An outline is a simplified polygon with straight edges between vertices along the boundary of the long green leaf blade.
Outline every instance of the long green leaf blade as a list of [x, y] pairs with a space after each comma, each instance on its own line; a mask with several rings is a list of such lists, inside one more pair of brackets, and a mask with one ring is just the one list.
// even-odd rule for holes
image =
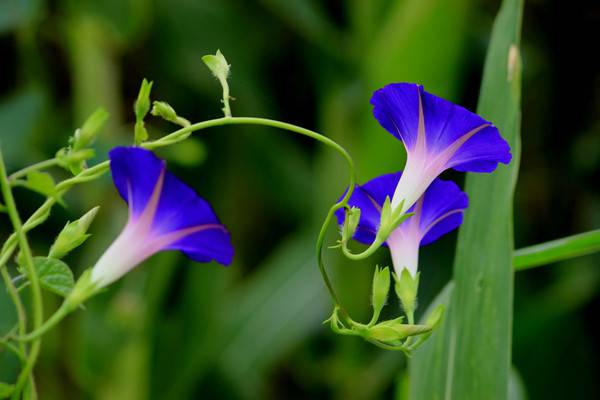
[[513, 263], [516, 270], [522, 270], [549, 264], [555, 262], [589, 254], [600, 251], [600, 229], [547, 242], [515, 250]]
[[[410, 365], [411, 382], [410, 399], [507, 399], [511, 359], [512, 306], [513, 286], [513, 247], [512, 202], [518, 169], [520, 150], [519, 130], [520, 116], [520, 72], [519, 41], [522, 11], [522, 0], [504, 0], [494, 26], [486, 61], [478, 108], [478, 113], [495, 123], [512, 148], [513, 160], [508, 167], [501, 166], [491, 175], [468, 175], [466, 185], [470, 200], [470, 206], [459, 234], [454, 269], [454, 287], [449, 309], [442, 327], [415, 356]], [[431, 381], [428, 376], [438, 377]]]
[[522, 14], [522, 0], [505, 0], [495, 23], [491, 42], [486, 61], [478, 107], [478, 113], [493, 121], [510, 145], [513, 153], [513, 159], [509, 167], [501, 167], [492, 175], [468, 175], [465, 187], [470, 198], [470, 207], [459, 235], [454, 268], [455, 287], [452, 302], [454, 309], [451, 315], [453, 327], [450, 346], [452, 350], [454, 371], [447, 385], [451, 398], [504, 399], [508, 397], [508, 386], [511, 364], [512, 309], [513, 305], [513, 270], [512, 266], [513, 242], [512, 203], [518, 170], [520, 151], [520, 60], [518, 47]]

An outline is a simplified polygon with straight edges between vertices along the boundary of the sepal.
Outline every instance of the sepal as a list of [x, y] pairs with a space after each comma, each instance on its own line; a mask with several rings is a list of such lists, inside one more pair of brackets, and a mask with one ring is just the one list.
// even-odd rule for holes
[[381, 210], [380, 222], [376, 237], [376, 241], [381, 243], [385, 242], [391, 233], [395, 229], [414, 213], [402, 213], [404, 201], [403, 199], [397, 207], [392, 207], [390, 197], [387, 195]]
[[417, 304], [417, 296], [419, 280], [419, 272], [413, 277], [408, 270], [409, 269], [404, 268], [399, 276], [394, 274], [395, 285], [394, 285], [396, 294], [400, 301], [404, 311], [408, 317], [410, 322], [412, 321]]
[[74, 310], [82, 304], [88, 299], [98, 293], [100, 289], [91, 279], [92, 275], [92, 269], [86, 269], [80, 277], [75, 284], [74, 288], [65, 300], [64, 305], [69, 312]]

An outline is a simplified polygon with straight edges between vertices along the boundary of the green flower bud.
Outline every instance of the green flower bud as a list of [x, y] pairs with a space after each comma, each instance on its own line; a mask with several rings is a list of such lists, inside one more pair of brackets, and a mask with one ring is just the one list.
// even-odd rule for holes
[[404, 268], [399, 277], [394, 273], [395, 283], [395, 290], [405, 312], [409, 318], [409, 322], [412, 323], [412, 318], [416, 309], [417, 295], [419, 280], [419, 274], [418, 272], [414, 278], [406, 268]]
[[100, 130], [110, 115], [107, 111], [102, 108], [98, 108], [88, 117], [81, 128], [76, 130], [74, 135], [71, 140], [71, 149], [74, 151], [82, 149], [92, 144]]
[[432, 329], [426, 325], [411, 325], [403, 324], [398, 320], [394, 320], [390, 321], [386, 321], [369, 328], [366, 334], [366, 338], [377, 340], [383, 342], [392, 342], [404, 339], [408, 337], [428, 332]]
[[388, 295], [390, 286], [390, 272], [388, 267], [382, 268], [377, 266], [374, 273], [373, 277], [372, 290], [372, 304], [374, 315], [379, 316], [379, 315], [387, 300]]
[[345, 222], [342, 229], [342, 241], [345, 242], [349, 241], [353, 236], [358, 226], [360, 218], [361, 213], [360, 209], [356, 207], [352, 207], [349, 211], [346, 212], [346, 217]]
[[177, 122], [178, 117], [175, 111], [168, 103], [160, 101], [154, 101], [153, 106], [151, 112], [152, 115], [160, 117], [168, 121], [173, 122]]
[[86, 233], [89, 227], [96, 215], [99, 207], [94, 207], [79, 219], [75, 221], [67, 223], [55, 240], [49, 252], [49, 257], [52, 258], [59, 259], [63, 257], [71, 251], [82, 244], [90, 235]]
[[137, 98], [134, 104], [134, 111], [137, 122], [143, 121], [145, 117], [150, 109], [150, 94], [153, 84], [153, 82], [143, 79]]

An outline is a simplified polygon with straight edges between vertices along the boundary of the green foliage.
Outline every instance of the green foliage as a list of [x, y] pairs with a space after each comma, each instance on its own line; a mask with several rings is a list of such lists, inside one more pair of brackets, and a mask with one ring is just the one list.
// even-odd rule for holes
[[2, 399], [9, 398], [12, 394], [14, 390], [14, 386], [15, 385], [2, 382], [0, 382], [0, 399]]
[[575, 257], [594, 253], [600, 250], [600, 229], [592, 231], [524, 248], [516, 250], [514, 254], [514, 265], [517, 270], [521, 270], [544, 265]]
[[43, 172], [36, 171], [32, 171], [27, 174], [27, 180], [26, 185], [29, 189], [37, 192], [45, 196], [52, 197], [57, 195], [56, 185], [54, 180], [50, 174]]
[[520, 124], [520, 62], [518, 49], [523, 1], [517, 0], [505, 0], [496, 20], [486, 61], [478, 108], [478, 112], [495, 123], [511, 146], [514, 158], [508, 167], [500, 167], [491, 175], [471, 175], [467, 177], [466, 188], [470, 201], [469, 211], [460, 230], [454, 267], [454, 285], [444, 328], [435, 334], [435, 338], [423, 346], [430, 349], [415, 356], [411, 369], [411, 398], [507, 398], [511, 358], [513, 274], [512, 261], [513, 245], [512, 210], [513, 194], [519, 164], [520, 148], [519, 130]]
[[[400, 375], [406, 392], [446, 386], [459, 365], [456, 355], [449, 364], [449, 323], [456, 318], [450, 299], [453, 282], [429, 308], [430, 299], [447, 280], [452, 238], [423, 249], [418, 311], [427, 308], [422, 321], [441, 324], [407, 364], [400, 353], [381, 351], [357, 338], [334, 337], [321, 323], [331, 308], [313, 260], [313, 242], [322, 214], [345, 190], [346, 169], [337, 156], [296, 138], [256, 128], [219, 127], [205, 137], [189, 139], [159, 151], [212, 204], [230, 230], [237, 251], [234, 265], [229, 269], [183, 264], [183, 258], [175, 252], [154, 257], [127, 279], [86, 304], [86, 309], [43, 341], [42, 361], [36, 365], [35, 376], [40, 398], [154, 399], [165, 398], [330, 398], [362, 400], [388, 398]], [[487, 46], [491, 8], [470, 0], [350, 0], [327, 5], [317, 0], [267, 0], [255, 3], [238, 1], [60, 0], [50, 3], [38, 0], [0, 0], [0, 43], [6, 75], [0, 90], [0, 139], [10, 172], [52, 156], [66, 141], [67, 133], [101, 104], [113, 115], [94, 145], [98, 162], [114, 144], [147, 141], [146, 126], [128, 115], [141, 75], [156, 79], [156, 92], [195, 121], [214, 117], [215, 81], [203, 68], [198, 56], [217, 48], [225, 49], [235, 69], [228, 81], [235, 86], [236, 114], [268, 116], [315, 128], [352, 150], [361, 181], [403, 167], [403, 146], [374, 121], [368, 100], [373, 90], [389, 82], [410, 81], [424, 84], [426, 89], [470, 108], [481, 59]], [[527, 92], [528, 163], [515, 204], [519, 245], [562, 235], [558, 228], [576, 232], [599, 226], [592, 146], [598, 129], [584, 104], [595, 92], [592, 84], [572, 93], [564, 65], [573, 64], [560, 43], [545, 43], [547, 25], [561, 26], [552, 17], [558, 8], [552, 1], [542, 4], [544, 21], [535, 13], [528, 14], [530, 41], [523, 46], [530, 79]], [[589, 304], [597, 298], [599, 282], [597, 257], [591, 256], [547, 270], [520, 273], [515, 317], [514, 350], [522, 379], [510, 368], [507, 398], [523, 398], [524, 382], [533, 398], [594, 396], [597, 371], [589, 326]], [[46, 249], [65, 221], [102, 202], [111, 213], [94, 229], [95, 239], [69, 255], [69, 264], [80, 270], [94, 262], [124, 222], [125, 209], [107, 177], [107, 166], [88, 172], [95, 151], [88, 147], [77, 151], [61, 150], [57, 155], [58, 165], [74, 173], [79, 184], [103, 176], [64, 195], [69, 209], [47, 207], [31, 216], [31, 206], [41, 199], [19, 189], [15, 191], [33, 249]], [[326, 251], [325, 256], [344, 304], [360, 320], [367, 320], [372, 310], [368, 297], [373, 264], [387, 265], [381, 250], [366, 262], [351, 262]], [[552, 242], [516, 251], [514, 261], [518, 269], [593, 251], [594, 243], [583, 236], [572, 242]], [[5, 286], [0, 289], [0, 335], [12, 330], [18, 317]], [[0, 344], [0, 382], [14, 382], [22, 363]], [[0, 228], [12, 253], [17, 246], [2, 212]], [[479, 260], [487, 272], [486, 235], [481, 235]], [[577, 102], [577, 114], [555, 107], [566, 102]], [[565, 43], [580, 32], [565, 28], [560, 31]], [[577, 67], [578, 80], [588, 82], [589, 69]], [[166, 124], [153, 119], [153, 134], [159, 135]], [[29, 310], [30, 286], [20, 291]], [[2, 272], [15, 272], [10, 258]], [[548, 48], [568, 61], [548, 57]], [[53, 175], [57, 183], [65, 174], [59, 170]], [[382, 315], [397, 306], [394, 300]], [[520, 53], [513, 51], [514, 67]]]
[[33, 261], [42, 287], [54, 293], [64, 297], [68, 296], [73, 289], [75, 284], [73, 274], [70, 268], [63, 261], [48, 257], [34, 257]]

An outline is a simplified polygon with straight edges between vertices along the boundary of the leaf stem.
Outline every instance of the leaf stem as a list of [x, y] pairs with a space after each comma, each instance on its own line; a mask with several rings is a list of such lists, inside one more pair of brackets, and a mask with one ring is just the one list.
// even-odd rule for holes
[[22, 177], [26, 176], [29, 172], [42, 170], [50, 167], [58, 165], [58, 158], [53, 158], [51, 159], [45, 160], [31, 165], [24, 168], [13, 173], [8, 177], [9, 181], [14, 181]]

